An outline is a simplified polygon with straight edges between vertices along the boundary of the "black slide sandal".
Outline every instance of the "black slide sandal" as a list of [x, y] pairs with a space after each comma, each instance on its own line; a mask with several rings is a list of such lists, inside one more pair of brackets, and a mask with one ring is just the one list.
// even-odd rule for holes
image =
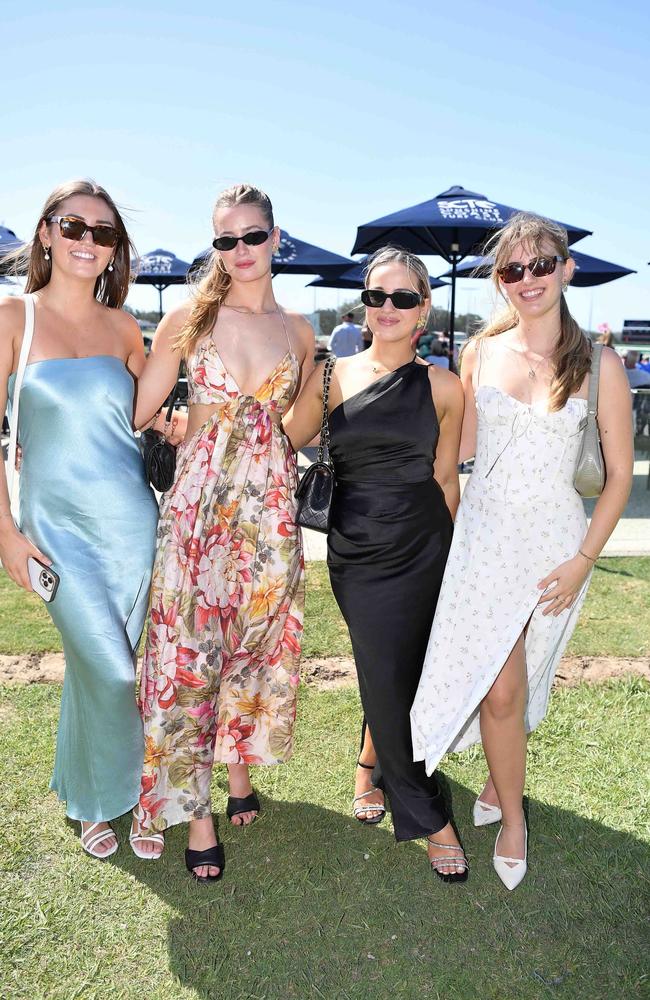
[[[240, 798], [228, 795], [226, 814], [230, 821], [234, 816], [253, 811], [260, 813], [261, 808], [257, 794], [253, 791], [249, 795]], [[236, 825], [242, 826], [251, 824], [243, 824]], [[256, 817], [250, 822], [255, 822]]]
[[[214, 846], [202, 851], [193, 850], [189, 848], [185, 849], [185, 861], [187, 869], [195, 880], [202, 885], [220, 880], [223, 875], [225, 868], [225, 856], [222, 843]], [[218, 867], [220, 870], [218, 875], [214, 875], [200, 876], [196, 874], [195, 869], [204, 865]]]

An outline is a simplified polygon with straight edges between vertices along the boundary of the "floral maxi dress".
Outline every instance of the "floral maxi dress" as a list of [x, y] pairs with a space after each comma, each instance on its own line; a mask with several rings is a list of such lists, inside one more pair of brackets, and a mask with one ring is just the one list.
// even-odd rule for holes
[[304, 601], [304, 565], [300, 533], [295, 524], [296, 461], [287, 439], [271, 415], [284, 413], [293, 398], [299, 377], [299, 363], [290, 348], [253, 395], [243, 394], [221, 360], [211, 337], [202, 343], [188, 362], [189, 402], [219, 406], [194, 436], [178, 448], [175, 484], [162, 502], [152, 589], [150, 617], [141, 681], [140, 704], [144, 722], [145, 750], [139, 817], [143, 827], [160, 831], [173, 824], [207, 816], [211, 812], [210, 785], [213, 762], [271, 765], [287, 761], [292, 750]]

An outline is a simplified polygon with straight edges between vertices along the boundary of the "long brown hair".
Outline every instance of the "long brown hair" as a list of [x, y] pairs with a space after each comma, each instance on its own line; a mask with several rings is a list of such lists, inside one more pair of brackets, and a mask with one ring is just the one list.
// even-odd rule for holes
[[[213, 250], [208, 255], [205, 262], [192, 282], [193, 301], [188, 317], [174, 342], [174, 346], [186, 358], [191, 354], [197, 342], [208, 332], [212, 330], [217, 320], [219, 310], [224, 301], [231, 286], [232, 280], [230, 275], [223, 265], [219, 251]], [[269, 230], [274, 227], [273, 211], [270, 199], [261, 189], [248, 184], [238, 184], [225, 190], [218, 196], [212, 214], [213, 226], [216, 226], [216, 214], [220, 208], [246, 204], [254, 205], [260, 208]]]
[[[492, 258], [491, 277], [499, 294], [505, 298], [499, 279], [498, 270], [509, 262], [515, 249], [523, 244], [534, 254], [542, 255], [548, 252], [549, 246], [566, 261], [570, 258], [566, 231], [559, 223], [532, 213], [521, 212], [514, 215], [486, 244], [484, 252]], [[554, 373], [551, 383], [549, 398], [549, 410], [555, 411], [563, 408], [569, 396], [578, 391], [590, 369], [591, 359], [591, 343], [570, 313], [563, 294], [560, 303], [560, 330], [552, 358]], [[494, 336], [516, 327], [519, 322], [519, 314], [512, 305], [508, 304], [507, 308], [482, 327], [472, 340]]]
[[25, 289], [27, 293], [37, 291], [47, 285], [51, 276], [52, 259], [46, 260], [39, 235], [41, 224], [57, 214], [60, 206], [69, 198], [78, 195], [94, 197], [102, 199], [114, 215], [116, 228], [120, 237], [114, 249], [113, 271], [106, 269], [97, 279], [94, 291], [96, 299], [103, 305], [113, 308], [121, 308], [128, 294], [131, 276], [131, 258], [135, 256], [135, 249], [128, 235], [124, 221], [116, 204], [106, 190], [91, 180], [72, 180], [56, 187], [47, 199], [40, 214], [31, 241], [5, 258], [10, 272], [19, 275], [28, 274]]

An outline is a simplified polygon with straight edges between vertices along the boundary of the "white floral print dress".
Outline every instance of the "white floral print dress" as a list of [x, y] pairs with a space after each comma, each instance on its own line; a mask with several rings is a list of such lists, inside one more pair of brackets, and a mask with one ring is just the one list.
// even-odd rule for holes
[[418, 690], [411, 712], [414, 760], [424, 760], [430, 775], [446, 752], [463, 749], [480, 741], [479, 708], [527, 623], [525, 642], [528, 688], [525, 722], [527, 731], [532, 731], [546, 715], [554, 673], [575, 626], [589, 583], [587, 579], [573, 607], [556, 616], [543, 616], [537, 583], [559, 564], [575, 556], [587, 528], [582, 500], [572, 485], [587, 400], [571, 396], [561, 411], [547, 412], [545, 406], [529, 405], [487, 383], [475, 388], [478, 424], [475, 463], [457, 514], [453, 538]]

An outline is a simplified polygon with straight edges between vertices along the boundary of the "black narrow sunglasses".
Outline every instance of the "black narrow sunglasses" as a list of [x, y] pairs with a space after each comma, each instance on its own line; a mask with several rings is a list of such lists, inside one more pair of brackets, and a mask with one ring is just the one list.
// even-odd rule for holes
[[380, 289], [364, 289], [361, 293], [361, 300], [364, 305], [374, 308], [381, 308], [385, 303], [387, 299], [391, 300], [392, 304], [396, 309], [401, 310], [411, 309], [421, 304], [422, 298], [420, 294], [414, 291], [406, 290], [397, 290], [391, 293], [388, 293]]
[[74, 241], [81, 241], [87, 232], [91, 232], [94, 244], [104, 247], [113, 247], [118, 243], [119, 233], [114, 227], [106, 224], [88, 225], [85, 220], [70, 216], [52, 216], [47, 219], [47, 223], [58, 223], [62, 238]]
[[548, 276], [554, 272], [556, 268], [557, 262], [565, 262], [565, 257], [557, 255], [555, 256], [542, 256], [531, 259], [527, 264], [516, 262], [512, 262], [497, 270], [497, 272], [502, 281], [507, 284], [517, 282], [522, 279], [527, 268], [534, 277]]
[[225, 236], [217, 237], [213, 240], [212, 244], [215, 249], [221, 251], [232, 251], [240, 240], [245, 244], [249, 246], [258, 246], [263, 244], [269, 237], [273, 230], [268, 231], [259, 230], [255, 230], [238, 237], [234, 236]]

